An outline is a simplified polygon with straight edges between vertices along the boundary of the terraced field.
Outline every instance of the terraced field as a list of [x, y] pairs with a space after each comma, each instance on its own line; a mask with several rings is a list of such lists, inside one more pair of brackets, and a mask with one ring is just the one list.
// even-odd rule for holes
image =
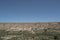
[[60, 40], [60, 22], [56, 22], [52, 23], [28, 23], [30, 24], [26, 23], [0, 23], [0, 40]]

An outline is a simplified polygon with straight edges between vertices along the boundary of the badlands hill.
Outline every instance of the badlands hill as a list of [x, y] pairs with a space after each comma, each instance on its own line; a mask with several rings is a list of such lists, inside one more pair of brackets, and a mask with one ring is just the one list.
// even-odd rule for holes
[[44, 29], [49, 28], [55, 28], [59, 29], [60, 27], [60, 22], [38, 22], [36, 23], [0, 23], [0, 30], [32, 30], [34, 28]]

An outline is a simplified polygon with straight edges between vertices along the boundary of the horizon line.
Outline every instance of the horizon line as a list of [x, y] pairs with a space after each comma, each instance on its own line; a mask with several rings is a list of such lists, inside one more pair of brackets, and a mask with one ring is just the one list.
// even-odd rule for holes
[[58, 23], [56, 22], [0, 22], [1, 23]]

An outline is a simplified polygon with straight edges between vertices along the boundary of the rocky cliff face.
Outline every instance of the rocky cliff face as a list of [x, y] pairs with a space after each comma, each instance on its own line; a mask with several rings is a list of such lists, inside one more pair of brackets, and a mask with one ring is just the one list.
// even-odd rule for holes
[[35, 28], [41, 29], [52, 28], [60, 28], [60, 22], [49, 22], [45, 23], [41, 22], [42, 23], [0, 23], [0, 30], [16, 30], [14, 31], [21, 30], [26, 30], [30, 31], [34, 29]]

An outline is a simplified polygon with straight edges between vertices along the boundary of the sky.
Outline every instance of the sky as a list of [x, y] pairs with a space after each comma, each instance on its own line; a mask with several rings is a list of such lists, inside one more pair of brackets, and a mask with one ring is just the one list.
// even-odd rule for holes
[[60, 22], [60, 0], [0, 0], [0, 22]]

